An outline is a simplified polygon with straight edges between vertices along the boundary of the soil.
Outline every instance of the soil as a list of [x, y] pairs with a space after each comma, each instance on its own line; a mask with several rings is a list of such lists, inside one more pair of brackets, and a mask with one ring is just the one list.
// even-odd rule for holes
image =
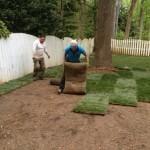
[[77, 103], [81, 100], [82, 96], [68, 95], [63, 94], [58, 96], [57, 91], [57, 87], [48, 85], [49, 81], [47, 79], [42, 81], [37, 81], [33, 83], [8, 94], [0, 97], [0, 150], [150, 150], [150, 104], [146, 103], [138, 103], [138, 107], [125, 107], [119, 106], [109, 105], [109, 109], [108, 113], [104, 116], [94, 115], [88, 115], [73, 113], [72, 110]]

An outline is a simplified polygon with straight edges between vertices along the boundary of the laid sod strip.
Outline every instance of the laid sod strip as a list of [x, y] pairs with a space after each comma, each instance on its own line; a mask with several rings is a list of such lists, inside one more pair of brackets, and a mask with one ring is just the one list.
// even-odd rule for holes
[[129, 67], [127, 68], [133, 69], [137, 69], [135, 70], [142, 69], [150, 70], [150, 64], [149, 57], [133, 56], [115, 55], [117, 56], [113, 56], [112, 58], [113, 66], [124, 68]]
[[142, 102], [149, 102], [150, 104], [150, 78], [148, 79], [142, 78], [144, 79], [140, 79], [136, 80], [137, 84], [137, 94], [138, 92], [137, 96], [138, 94], [138, 100]]
[[149, 68], [143, 68], [133, 67], [132, 70], [135, 71], [149, 71]]
[[83, 98], [84, 99], [80, 101], [74, 109], [73, 111], [77, 113], [95, 114], [105, 115], [106, 114], [109, 102], [109, 95], [102, 93], [98, 94], [88, 94]]
[[104, 74], [102, 73], [88, 73], [87, 76], [87, 80], [101, 80], [101, 79]]
[[136, 90], [136, 81], [133, 79], [125, 79], [119, 78], [116, 83], [115, 86], [116, 88], [125, 89], [131, 89], [132, 91], [132, 89]]
[[140, 78], [150, 79], [150, 71], [132, 71], [134, 79], [142, 79]]
[[6, 83], [0, 85], [0, 95], [6, 94], [16, 89], [26, 85], [32, 82], [33, 81], [31, 73], [30, 75], [27, 75], [21, 78], [14, 80], [12, 80]]
[[136, 83], [134, 79], [118, 79], [116, 83], [114, 88], [114, 92], [110, 95], [110, 103], [113, 104], [121, 105], [126, 106], [137, 106], [137, 102], [136, 89]]
[[118, 75], [122, 78], [133, 78], [133, 75], [131, 71], [129, 70], [120, 70], [116, 72], [119, 74]]
[[[97, 76], [93, 74], [90, 75], [90, 78], [88, 78], [87, 83], [87, 92], [90, 93], [95, 93], [108, 92], [112, 92], [113, 90], [113, 88], [115, 84], [118, 77], [118, 75], [114, 73], [115, 74], [111, 73], [113, 74], [103, 74], [102, 77], [100, 73], [98, 77], [98, 74]], [[93, 79], [92, 77], [93, 75]]]
[[[22, 87], [28, 84], [33, 82], [32, 74], [28, 74], [30, 75], [27, 75], [23, 77], [13, 80], [10, 81], [0, 85], [0, 95], [6, 94], [12, 91]], [[46, 70], [45, 75], [43, 76], [48, 77], [60, 77], [62, 73], [63, 67], [61, 66], [57, 66], [59, 67], [54, 67], [47, 69]]]

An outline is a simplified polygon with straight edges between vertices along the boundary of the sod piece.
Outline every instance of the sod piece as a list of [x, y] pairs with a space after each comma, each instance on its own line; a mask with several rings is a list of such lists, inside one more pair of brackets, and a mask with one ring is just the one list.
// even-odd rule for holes
[[114, 92], [110, 97], [110, 104], [113, 104], [127, 106], [137, 106], [137, 99], [136, 92], [135, 90], [127, 89], [122, 89], [116, 88], [115, 87]]
[[104, 93], [99, 93], [101, 94], [88, 94], [83, 98], [84, 99], [80, 101], [74, 109], [73, 111], [77, 113], [95, 114], [105, 115], [106, 114], [109, 102], [109, 95], [108, 95]]
[[103, 73], [88, 73], [87, 76], [87, 80], [101, 80], [101, 79], [103, 75]]
[[136, 91], [136, 81], [133, 79], [125, 79], [119, 78], [121, 79], [118, 79], [115, 85], [115, 87], [123, 89], [125, 88], [129, 89], [132, 88], [130, 89], [135, 89]]
[[33, 81], [32, 76], [30, 73], [29, 75], [27, 75], [18, 79], [12, 80], [3, 84], [0, 85], [0, 95], [6, 94], [12, 91], [28, 84], [32, 82]]
[[119, 74], [120, 78], [133, 78], [133, 75], [131, 71], [129, 70], [120, 70], [116, 72]]
[[134, 79], [142, 79], [143, 78], [150, 79], [150, 71], [132, 71]]
[[142, 78], [144, 79], [140, 79], [136, 80], [137, 84], [137, 90], [138, 100], [142, 102], [149, 102], [150, 104], [150, 79], [148, 79]]
[[[103, 74], [101, 75], [100, 73], [100, 76], [95, 76], [97, 75], [91, 74], [89, 79], [87, 81], [87, 92], [90, 93], [99, 93], [103, 92], [101, 93], [105, 92], [103, 93], [108, 92], [112, 92], [113, 90], [113, 88], [115, 84], [118, 77], [118, 75], [114, 73], [109, 73], [111, 74]], [[92, 75], [93, 75], [93, 77], [92, 79]]]
[[115, 85], [114, 91], [110, 96], [110, 104], [114, 104], [126, 106], [137, 106], [137, 99], [136, 88], [136, 84], [135, 80], [131, 79], [118, 79]]

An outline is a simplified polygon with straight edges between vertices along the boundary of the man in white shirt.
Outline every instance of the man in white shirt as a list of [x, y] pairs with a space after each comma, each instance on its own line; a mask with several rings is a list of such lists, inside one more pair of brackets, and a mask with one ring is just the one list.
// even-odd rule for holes
[[45, 41], [45, 37], [44, 35], [40, 35], [38, 39], [34, 41], [33, 46], [33, 56], [34, 68], [34, 72], [33, 74], [34, 80], [41, 79], [43, 79], [43, 77], [45, 69], [44, 54], [45, 53], [49, 59], [50, 57], [50, 56], [47, 51]]

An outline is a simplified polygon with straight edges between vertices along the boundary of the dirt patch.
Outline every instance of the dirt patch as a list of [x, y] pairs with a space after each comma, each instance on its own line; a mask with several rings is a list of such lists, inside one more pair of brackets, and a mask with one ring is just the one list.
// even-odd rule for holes
[[0, 150], [149, 150], [150, 148], [150, 104], [143, 103], [139, 103], [137, 107], [128, 107], [114, 106], [110, 105], [108, 114], [105, 116], [93, 116], [73, 113], [72, 110], [81, 98], [82, 96], [67, 95], [63, 94], [61, 95], [57, 95], [57, 86], [50, 86], [48, 80], [43, 81], [38, 81], [31, 84], [15, 91], [11, 93], [0, 97]]

